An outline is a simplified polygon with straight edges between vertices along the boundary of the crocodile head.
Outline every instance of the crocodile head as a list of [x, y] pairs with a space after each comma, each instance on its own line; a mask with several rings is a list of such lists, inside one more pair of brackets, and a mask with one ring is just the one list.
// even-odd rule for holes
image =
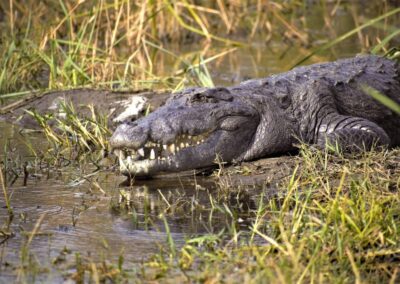
[[212, 89], [190, 89], [175, 95], [166, 102], [166, 104], [147, 116], [133, 122], [129, 122], [119, 125], [115, 131], [110, 141], [111, 146], [119, 157], [121, 172], [126, 175], [137, 176], [151, 176], [164, 172], [176, 172], [208, 167], [216, 165], [215, 161], [217, 156], [223, 161], [229, 162], [251, 158], [256, 151], [251, 150], [258, 145], [256, 135], [262, 116], [259, 109], [255, 106], [260, 104], [249, 103], [245, 96], [232, 95], [228, 89], [222, 88], [214, 88]]

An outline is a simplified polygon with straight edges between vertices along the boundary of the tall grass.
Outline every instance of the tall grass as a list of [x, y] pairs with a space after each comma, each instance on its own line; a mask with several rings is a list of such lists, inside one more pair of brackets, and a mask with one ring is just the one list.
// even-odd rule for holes
[[[224, 55], [234, 46], [246, 48], [257, 37], [264, 42], [275, 38], [280, 41], [292, 41], [308, 46], [313, 35], [307, 29], [307, 20], [301, 21], [299, 16], [310, 8], [297, 1], [264, 1], [256, 0], [246, 1], [142, 0], [138, 1], [124, 0], [75, 1], [71, 0], [50, 0], [45, 3], [32, 0], [25, 0], [23, 4], [18, 1], [11, 0], [0, 2], [3, 19], [0, 23], [2, 34], [0, 49], [0, 94], [5, 94], [9, 97], [26, 90], [68, 88], [79, 86], [89, 86], [113, 88], [131, 88], [156, 87], [176, 89], [188, 85], [211, 84], [210, 79], [204, 80], [204, 73], [188, 72], [196, 65], [203, 65]], [[182, 54], [171, 52], [171, 44], [189, 43], [199, 43], [195, 55], [189, 58]], [[380, 19], [373, 19], [350, 33], [355, 34], [365, 27], [374, 24]], [[326, 8], [326, 14], [335, 15], [337, 7]], [[328, 48], [344, 38], [341, 37], [321, 48]], [[381, 21], [398, 11], [394, 10], [382, 16]]]
[[34, 118], [46, 136], [48, 141], [51, 143], [53, 149], [67, 150], [78, 157], [85, 152], [99, 150], [108, 151], [108, 139], [110, 135], [110, 131], [107, 124], [108, 122], [106, 117], [98, 114], [93, 105], [86, 106], [90, 109], [90, 116], [86, 118], [80, 117], [76, 112], [73, 105], [63, 101], [60, 105], [59, 114], [51, 115], [44, 115], [40, 114], [35, 110], [26, 110], [26, 112]]
[[13, 211], [10, 202], [9, 194], [8, 194], [4, 177], [3, 170], [3, 168], [0, 164], [0, 185], [2, 188], [3, 193], [4, 197], [5, 204], [9, 215], [11, 216], [13, 215]]
[[[9, 5], [2, 3], [2, 8], [7, 11], [8, 21], [2, 22], [2, 28], [11, 32], [11, 37], [4, 37], [0, 65], [0, 93], [12, 92], [24, 88], [30, 89], [43, 88], [53, 89], [88, 85], [113, 87], [118, 86], [133, 86], [157, 83], [164, 87], [170, 87], [171, 83], [159, 76], [155, 63], [164, 60], [165, 53], [156, 52], [162, 49], [164, 42], [181, 41], [189, 34], [219, 41], [229, 45], [240, 43], [215, 35], [210, 31], [211, 19], [218, 18], [218, 11], [211, 7], [198, 6], [187, 1], [172, 2], [168, 1], [126, 1], [99, 1], [94, 4], [88, 1], [74, 1], [70, 0], [50, 1], [49, 7], [28, 0], [25, 6], [19, 5], [14, 1], [10, 1]], [[14, 14], [20, 15], [20, 19], [13, 18]]]
[[366, 93], [378, 101], [382, 104], [391, 109], [399, 115], [400, 115], [400, 105], [388, 97], [381, 93], [375, 89], [367, 85], [363, 85], [362, 88], [364, 91]]
[[[347, 39], [353, 35], [359, 33], [360, 31], [392, 16], [400, 13], [400, 8], [398, 8], [390, 11], [373, 19], [368, 20], [367, 22], [351, 30], [331, 41], [321, 46], [316, 48], [312, 51], [306, 56], [299, 61], [295, 63], [294, 67], [301, 64], [310, 58], [314, 55], [324, 51], [331, 48], [341, 42]], [[372, 53], [376, 53], [381, 49], [393, 38], [400, 33], [400, 29], [396, 29], [393, 33], [389, 35], [372, 49]]]

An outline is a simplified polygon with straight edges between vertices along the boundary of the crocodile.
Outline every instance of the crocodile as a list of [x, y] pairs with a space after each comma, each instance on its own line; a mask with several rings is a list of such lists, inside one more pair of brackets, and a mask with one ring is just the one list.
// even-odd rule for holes
[[364, 90], [366, 86], [383, 94], [396, 103], [400, 105], [400, 70], [399, 63], [383, 57], [368, 55], [360, 55], [352, 58], [298, 67], [287, 72], [260, 79], [247, 80], [233, 87], [191, 88], [172, 95], [164, 105], [148, 115], [137, 120], [124, 122], [117, 127], [110, 140], [110, 144], [119, 158], [121, 172], [126, 175], [138, 177], [153, 176], [161, 173], [182, 171], [205, 168], [216, 165], [216, 158], [227, 163], [238, 163], [294, 151], [300, 142], [313, 145], [322, 149], [332, 145], [348, 152], [367, 150], [376, 147], [394, 147], [400, 145], [400, 115], [377, 101]]

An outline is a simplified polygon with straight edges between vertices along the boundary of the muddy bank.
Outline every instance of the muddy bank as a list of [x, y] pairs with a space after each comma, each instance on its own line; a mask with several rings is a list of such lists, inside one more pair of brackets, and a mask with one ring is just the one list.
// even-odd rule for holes
[[141, 116], [145, 112], [154, 110], [164, 103], [170, 94], [168, 92], [144, 90], [134, 91], [115, 91], [81, 88], [83, 89], [77, 89], [61, 91], [53, 91], [41, 93], [32, 93], [23, 99], [7, 103], [0, 108], [0, 120], [4, 120], [13, 123], [15, 123], [25, 128], [37, 128], [38, 125], [31, 115], [27, 114], [26, 110], [35, 110], [41, 115], [51, 114], [55, 117], [63, 118], [63, 104], [72, 105], [79, 116], [83, 118], [90, 116], [90, 110], [87, 106], [94, 106], [97, 112], [103, 116], [107, 116], [110, 129], [114, 128], [123, 121], [134, 120]]

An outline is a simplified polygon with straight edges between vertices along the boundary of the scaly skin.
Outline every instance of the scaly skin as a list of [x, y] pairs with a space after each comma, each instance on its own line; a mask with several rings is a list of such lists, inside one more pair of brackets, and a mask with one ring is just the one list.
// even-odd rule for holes
[[[149, 176], [164, 172], [175, 172], [215, 165], [215, 159], [217, 155], [224, 161], [231, 162], [247, 161], [294, 150], [299, 140], [309, 144], [317, 144], [321, 149], [329, 145], [336, 145], [346, 151], [356, 151], [370, 148], [374, 145], [392, 147], [400, 145], [400, 117], [395, 113], [362, 91], [362, 85], [368, 85], [400, 104], [400, 68], [396, 62], [378, 56], [360, 56], [354, 58], [296, 68], [288, 72], [261, 79], [250, 80], [229, 88], [199, 88], [189, 89], [174, 95], [164, 105], [148, 116], [133, 122], [124, 123], [117, 128], [111, 139], [111, 145], [120, 156], [121, 171], [126, 175], [141, 176]], [[132, 151], [132, 157], [126, 158], [125, 150]], [[140, 155], [142, 151], [135, 151], [144, 147], [144, 158]], [[155, 150], [153, 156], [151, 148]]]

